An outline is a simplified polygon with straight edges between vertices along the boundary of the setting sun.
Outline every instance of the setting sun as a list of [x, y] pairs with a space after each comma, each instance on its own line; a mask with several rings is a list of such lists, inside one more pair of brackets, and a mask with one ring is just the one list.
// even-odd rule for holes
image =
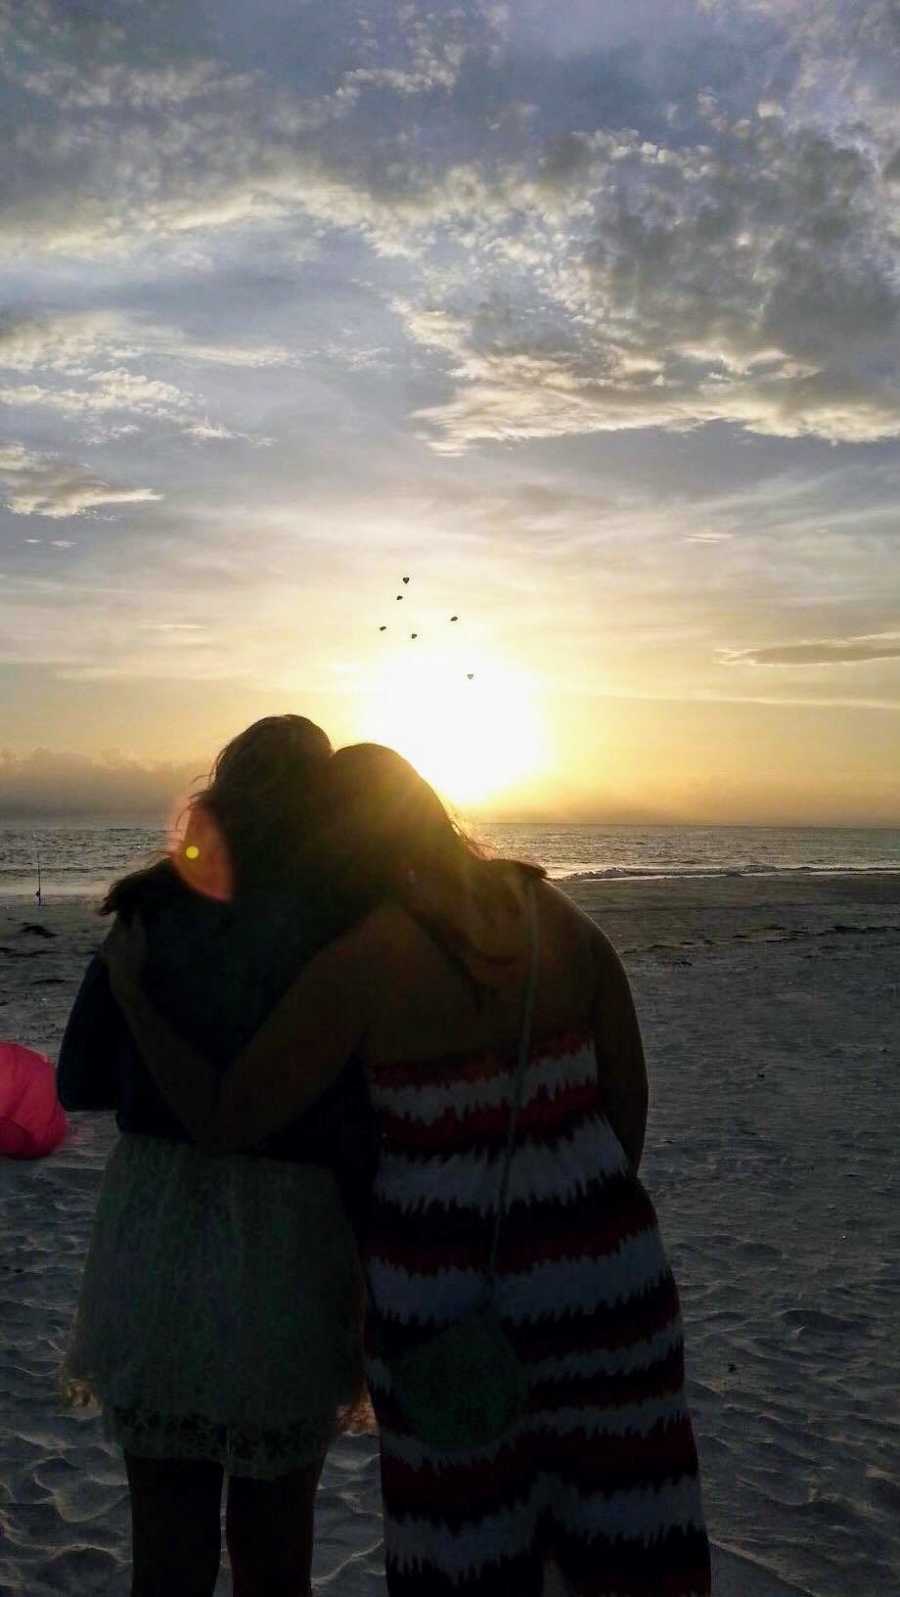
[[364, 737], [397, 748], [452, 804], [469, 807], [497, 798], [508, 786], [540, 770], [545, 757], [544, 729], [528, 674], [497, 662], [480, 660], [471, 678], [454, 657], [422, 651], [413, 666], [408, 658], [382, 666], [364, 717]]

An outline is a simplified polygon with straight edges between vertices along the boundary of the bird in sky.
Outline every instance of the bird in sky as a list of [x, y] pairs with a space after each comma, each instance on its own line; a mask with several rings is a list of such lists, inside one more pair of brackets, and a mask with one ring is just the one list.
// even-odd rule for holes
[[[455, 613], [448, 618], [451, 623], [458, 623], [459, 619], [459, 615]], [[405, 575], [400, 579], [404, 585], [408, 585], [411, 579], [409, 575]], [[417, 631], [409, 633], [410, 641], [417, 640], [419, 635]], [[465, 674], [468, 681], [474, 680], [475, 676], [475, 672], [469, 672]], [[379, 632], [384, 632], [389, 629], [386, 624], [379, 625]], [[397, 601], [401, 601], [404, 597], [404, 593], [399, 593], [395, 596]]]

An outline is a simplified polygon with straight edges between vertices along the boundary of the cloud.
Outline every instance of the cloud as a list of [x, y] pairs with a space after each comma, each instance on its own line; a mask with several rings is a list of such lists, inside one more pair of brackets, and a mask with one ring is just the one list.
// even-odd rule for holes
[[825, 640], [734, 651], [721, 650], [722, 662], [729, 665], [760, 665], [795, 667], [850, 664], [900, 658], [900, 632], [890, 632], [867, 637]]
[[245, 432], [232, 430], [221, 424], [215, 424], [206, 419], [191, 424], [181, 429], [184, 434], [201, 442], [210, 442], [242, 439], [248, 442], [254, 447], [270, 447], [276, 441], [270, 437], [252, 435]]
[[202, 441], [228, 440], [238, 436], [227, 428], [221, 425], [217, 425], [206, 420], [202, 422], [193, 423], [184, 430], [190, 436]]
[[[139, 254], [142, 248], [254, 228], [287, 228], [293, 237], [355, 236], [379, 259], [404, 260], [419, 277], [401, 311], [413, 342], [448, 356], [448, 397], [420, 407], [415, 417], [435, 451], [457, 455], [475, 444], [646, 428], [684, 432], [719, 420], [763, 436], [859, 444], [900, 437], [900, 295], [892, 175], [900, 128], [878, 93], [878, 59], [897, 45], [890, 2], [803, 4], [715, 4], [691, 88], [680, 48], [701, 36], [683, 5], [661, 29], [661, 49], [680, 87], [667, 106], [634, 91], [634, 117], [656, 117], [652, 131], [625, 124], [623, 84], [608, 75], [613, 24], [589, 5], [570, 18], [566, 49], [586, 87], [576, 106], [553, 101], [573, 69], [556, 61], [548, 18], [530, 7], [525, 39], [545, 55], [525, 62], [508, 46], [516, 18], [493, 5], [437, 13], [409, 4], [387, 44], [355, 7], [338, 8], [341, 28], [352, 17], [360, 65], [320, 80], [312, 93], [217, 65], [209, 56], [155, 67], [100, 63], [89, 106], [68, 102], [77, 87], [30, 66], [19, 86], [41, 109], [11, 125], [10, 187], [0, 239], [13, 256]], [[745, 55], [733, 89], [725, 71], [710, 88], [696, 74], [726, 56], [728, 18], [759, 19], [759, 55]], [[497, 104], [537, 108], [526, 139], [494, 139]], [[36, 385], [19, 403], [101, 410], [73, 391]], [[514, 299], [518, 315], [504, 327], [480, 305], [492, 293]], [[399, 102], [439, 89], [438, 110], [417, 121]], [[661, 71], [649, 46], [635, 57], [634, 80]], [[588, 96], [591, 68], [601, 75], [604, 95]], [[788, 42], [797, 54], [794, 75], [783, 65]]]
[[135, 67], [121, 61], [99, 64], [87, 75], [79, 65], [64, 61], [25, 71], [19, 80], [29, 93], [51, 100], [55, 106], [65, 110], [106, 110], [117, 108], [145, 111], [166, 110], [198, 100], [214, 100], [245, 95], [259, 77], [254, 73], [226, 73], [214, 60], [200, 60], [184, 64], [170, 63], [158, 68]]
[[[0, 320], [0, 369], [46, 380], [0, 385], [0, 402], [24, 412], [41, 409], [81, 423], [82, 436], [92, 445], [124, 438], [141, 430], [135, 422], [115, 422], [116, 412], [141, 417], [141, 421], [167, 425], [196, 439], [243, 439], [257, 447], [272, 442], [204, 417], [197, 397], [174, 383], [136, 371], [121, 363], [147, 357], [181, 364], [218, 365], [239, 369], [265, 369], [287, 364], [292, 358], [284, 346], [271, 344], [245, 345], [196, 341], [170, 327], [151, 324], [148, 319], [114, 313], [59, 313], [41, 318], [9, 314]], [[81, 378], [81, 387], [70, 386], [74, 377]], [[61, 377], [70, 379], [65, 385], [55, 380]]]
[[146, 315], [119, 312], [58, 312], [41, 316], [10, 311], [0, 316], [0, 367], [24, 373], [40, 369], [83, 376], [91, 375], [91, 366], [99, 360], [120, 362], [150, 356], [257, 370], [285, 365], [293, 360], [291, 353], [283, 344], [263, 343], [243, 344], [228, 339], [218, 343], [194, 338], [184, 329], [153, 322]]
[[900, 398], [888, 384], [873, 392], [861, 381], [837, 372], [829, 380], [818, 374], [789, 384], [780, 373], [742, 380], [720, 380], [714, 374], [693, 383], [662, 380], [637, 383], [615, 369], [597, 377], [579, 357], [545, 355], [527, 350], [496, 356], [465, 354], [453, 375], [464, 378], [454, 398], [443, 404], [419, 409], [414, 416], [425, 425], [422, 434], [437, 453], [456, 456], [478, 441], [518, 442], [527, 439], [652, 428], [684, 433], [711, 422], [732, 421], [749, 432], [781, 438], [819, 437], [829, 441], [865, 443], [900, 436]]
[[281, 366], [292, 363], [295, 357], [284, 345], [275, 344], [239, 345], [235, 343], [212, 344], [193, 340], [175, 330], [159, 329], [145, 334], [145, 349], [151, 353], [192, 361], [250, 369], [261, 369]]
[[190, 403], [190, 397], [171, 384], [134, 373], [121, 367], [89, 374], [87, 380], [93, 387], [81, 389], [48, 388], [37, 384], [24, 384], [0, 389], [0, 402], [19, 407], [37, 406], [59, 411], [68, 416], [95, 415], [119, 411], [133, 412], [157, 420], [181, 419], [181, 415]]
[[[576, 251], [570, 226], [563, 252], [551, 237], [529, 254], [544, 261], [541, 288], [546, 324], [559, 330], [561, 314], [578, 318], [578, 345], [556, 335], [557, 351], [545, 332], [528, 342], [461, 305], [404, 314], [412, 339], [452, 355], [453, 397], [417, 412], [438, 451], [457, 454], [479, 439], [507, 440], [643, 427], [679, 430], [727, 420], [751, 432], [784, 438], [817, 437], [833, 442], [869, 442], [900, 436], [900, 287], [884, 244], [886, 221], [876, 165], [852, 145], [761, 119], [746, 133], [729, 128], [720, 148], [654, 146], [635, 134], [593, 135], [546, 164], [537, 181], [568, 200], [577, 228], [577, 200], [590, 203], [589, 233]], [[533, 197], [533, 184], [519, 183], [520, 211]], [[536, 244], [542, 224], [534, 205], [531, 229]]]
[[[148, 74], [126, 63], [101, 64], [85, 75], [80, 63], [55, 65], [46, 81], [32, 71], [18, 75], [17, 90], [37, 101], [32, 110], [26, 99], [7, 129], [14, 158], [7, 165], [3, 236], [10, 250], [29, 254], [33, 249], [108, 254], [130, 254], [142, 241], [190, 230], [229, 227], [302, 208], [306, 192], [313, 212], [328, 216], [329, 194], [335, 205], [329, 220], [338, 227], [348, 206], [360, 223], [368, 205], [364, 191], [353, 199], [354, 167], [369, 165], [373, 187], [387, 193], [397, 182], [382, 149], [352, 146], [334, 159], [304, 136], [321, 124], [329, 99], [340, 117], [359, 100], [359, 89], [338, 76], [330, 94], [292, 91], [286, 84], [261, 83], [253, 73], [229, 77], [229, 96], [209, 92], [217, 80], [209, 61], [188, 65], [173, 63]], [[385, 96], [396, 97], [418, 76], [428, 81], [448, 54], [428, 43], [429, 23], [411, 6], [397, 30], [397, 45], [412, 43], [411, 72], [374, 64], [359, 68]], [[92, 117], [74, 117], [59, 75], [71, 86], [88, 75]], [[197, 86], [203, 89], [203, 98], [195, 104]], [[52, 9], [44, 6], [45, 28]]]
[[0, 481], [8, 485], [6, 503], [12, 513], [25, 516], [42, 515], [54, 520], [75, 516], [104, 505], [136, 504], [159, 500], [164, 496], [148, 488], [129, 488], [113, 486], [80, 466], [64, 462], [54, 456], [30, 452], [20, 442], [0, 446]]
[[0, 750], [0, 814], [13, 815], [113, 814], [158, 815], [162, 825], [179, 795], [186, 795], [194, 788], [205, 766], [202, 760], [180, 763], [144, 762], [117, 753], [96, 759], [74, 752], [54, 752], [38, 748], [27, 755], [16, 755], [7, 750]]
[[[335, 76], [331, 93], [309, 92], [243, 75], [234, 101], [171, 104], [163, 120], [149, 101], [98, 106], [94, 118], [74, 118], [66, 106], [40, 98], [40, 110], [9, 127], [18, 162], [5, 207], [0, 239], [12, 254], [65, 253], [101, 258], [132, 255], [147, 244], [189, 233], [307, 220], [315, 226], [359, 229], [379, 254], [418, 253], [423, 235], [449, 221], [480, 228], [494, 210], [493, 178], [478, 162], [454, 153], [454, 143], [469, 145], [473, 120], [462, 65], [474, 60], [481, 89], [489, 89], [490, 113], [510, 109], [503, 62], [491, 49], [495, 37], [491, 17], [475, 8], [428, 12], [414, 4], [403, 7], [395, 27], [368, 33], [372, 61]], [[417, 137], [400, 102], [431, 87], [441, 87], [450, 126], [434, 140]], [[366, 37], [353, 41], [359, 54], [366, 55]], [[506, 207], [500, 194], [498, 219]]]
[[404, 97], [429, 93], [439, 90], [449, 91], [455, 87], [466, 51], [464, 38], [437, 40], [432, 37], [434, 19], [417, 15], [414, 7], [408, 5], [405, 9], [407, 26], [404, 39], [410, 58], [408, 67], [380, 66], [354, 68], [343, 75], [342, 87], [351, 91], [369, 89], [383, 89]]
[[46, 540], [39, 538], [33, 538], [29, 537], [23, 541], [29, 545], [40, 545], [46, 543], [51, 547], [63, 549], [68, 549], [75, 546], [72, 540], [56, 539]]
[[0, 368], [21, 372], [30, 372], [38, 368], [81, 374], [86, 370], [85, 364], [101, 349], [113, 350], [120, 360], [131, 353], [123, 319], [119, 314], [106, 312], [64, 313], [44, 317], [8, 311], [0, 316]]
[[453, 91], [458, 81], [461, 67], [472, 42], [474, 15], [470, 7], [452, 6], [427, 8], [406, 0], [403, 4], [381, 14], [376, 22], [368, 15], [368, 8], [352, 7], [356, 23], [355, 51], [364, 63], [341, 74], [337, 91], [345, 96], [380, 90], [403, 99], [416, 95]]

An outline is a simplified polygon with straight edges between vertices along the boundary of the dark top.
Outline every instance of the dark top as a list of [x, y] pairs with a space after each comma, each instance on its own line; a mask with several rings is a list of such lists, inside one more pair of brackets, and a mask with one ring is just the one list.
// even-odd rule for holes
[[[222, 1074], [308, 959], [347, 925], [347, 911], [324, 900], [320, 887], [305, 895], [302, 882], [244, 899], [239, 908], [216, 903], [187, 890], [166, 861], [141, 877], [123, 914], [140, 913], [147, 932], [148, 954], [143, 980], [149, 996], [174, 1028]], [[66, 1109], [115, 1111], [120, 1131], [191, 1142], [189, 1134], [166, 1103], [144, 1063], [110, 987], [105, 965], [96, 954], [89, 964], [67, 1024], [58, 1062], [58, 1096]], [[354, 1226], [361, 1226], [377, 1160], [378, 1136], [363, 1065], [352, 1059], [332, 1087], [289, 1125], [257, 1145], [252, 1154], [284, 1161], [321, 1164], [334, 1170]]]

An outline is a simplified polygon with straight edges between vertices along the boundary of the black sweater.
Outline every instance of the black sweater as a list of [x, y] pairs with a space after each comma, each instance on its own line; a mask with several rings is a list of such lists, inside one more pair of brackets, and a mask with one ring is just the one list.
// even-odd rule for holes
[[[149, 996], [172, 1025], [222, 1073], [250, 1038], [306, 960], [345, 926], [347, 915], [295, 883], [291, 892], [272, 891], [236, 909], [207, 900], [186, 890], [166, 861], [139, 880], [123, 914], [139, 913], [147, 930], [148, 952], [144, 980]], [[79, 1110], [114, 1110], [120, 1130], [189, 1143], [190, 1136], [162, 1097], [142, 1058], [112, 994], [105, 965], [96, 954], [89, 964], [65, 1030], [58, 1063], [58, 1093], [65, 1108]], [[377, 1158], [377, 1128], [362, 1064], [351, 1059], [338, 1081], [298, 1118], [254, 1148], [254, 1155], [333, 1168], [354, 1224], [361, 1225]]]

